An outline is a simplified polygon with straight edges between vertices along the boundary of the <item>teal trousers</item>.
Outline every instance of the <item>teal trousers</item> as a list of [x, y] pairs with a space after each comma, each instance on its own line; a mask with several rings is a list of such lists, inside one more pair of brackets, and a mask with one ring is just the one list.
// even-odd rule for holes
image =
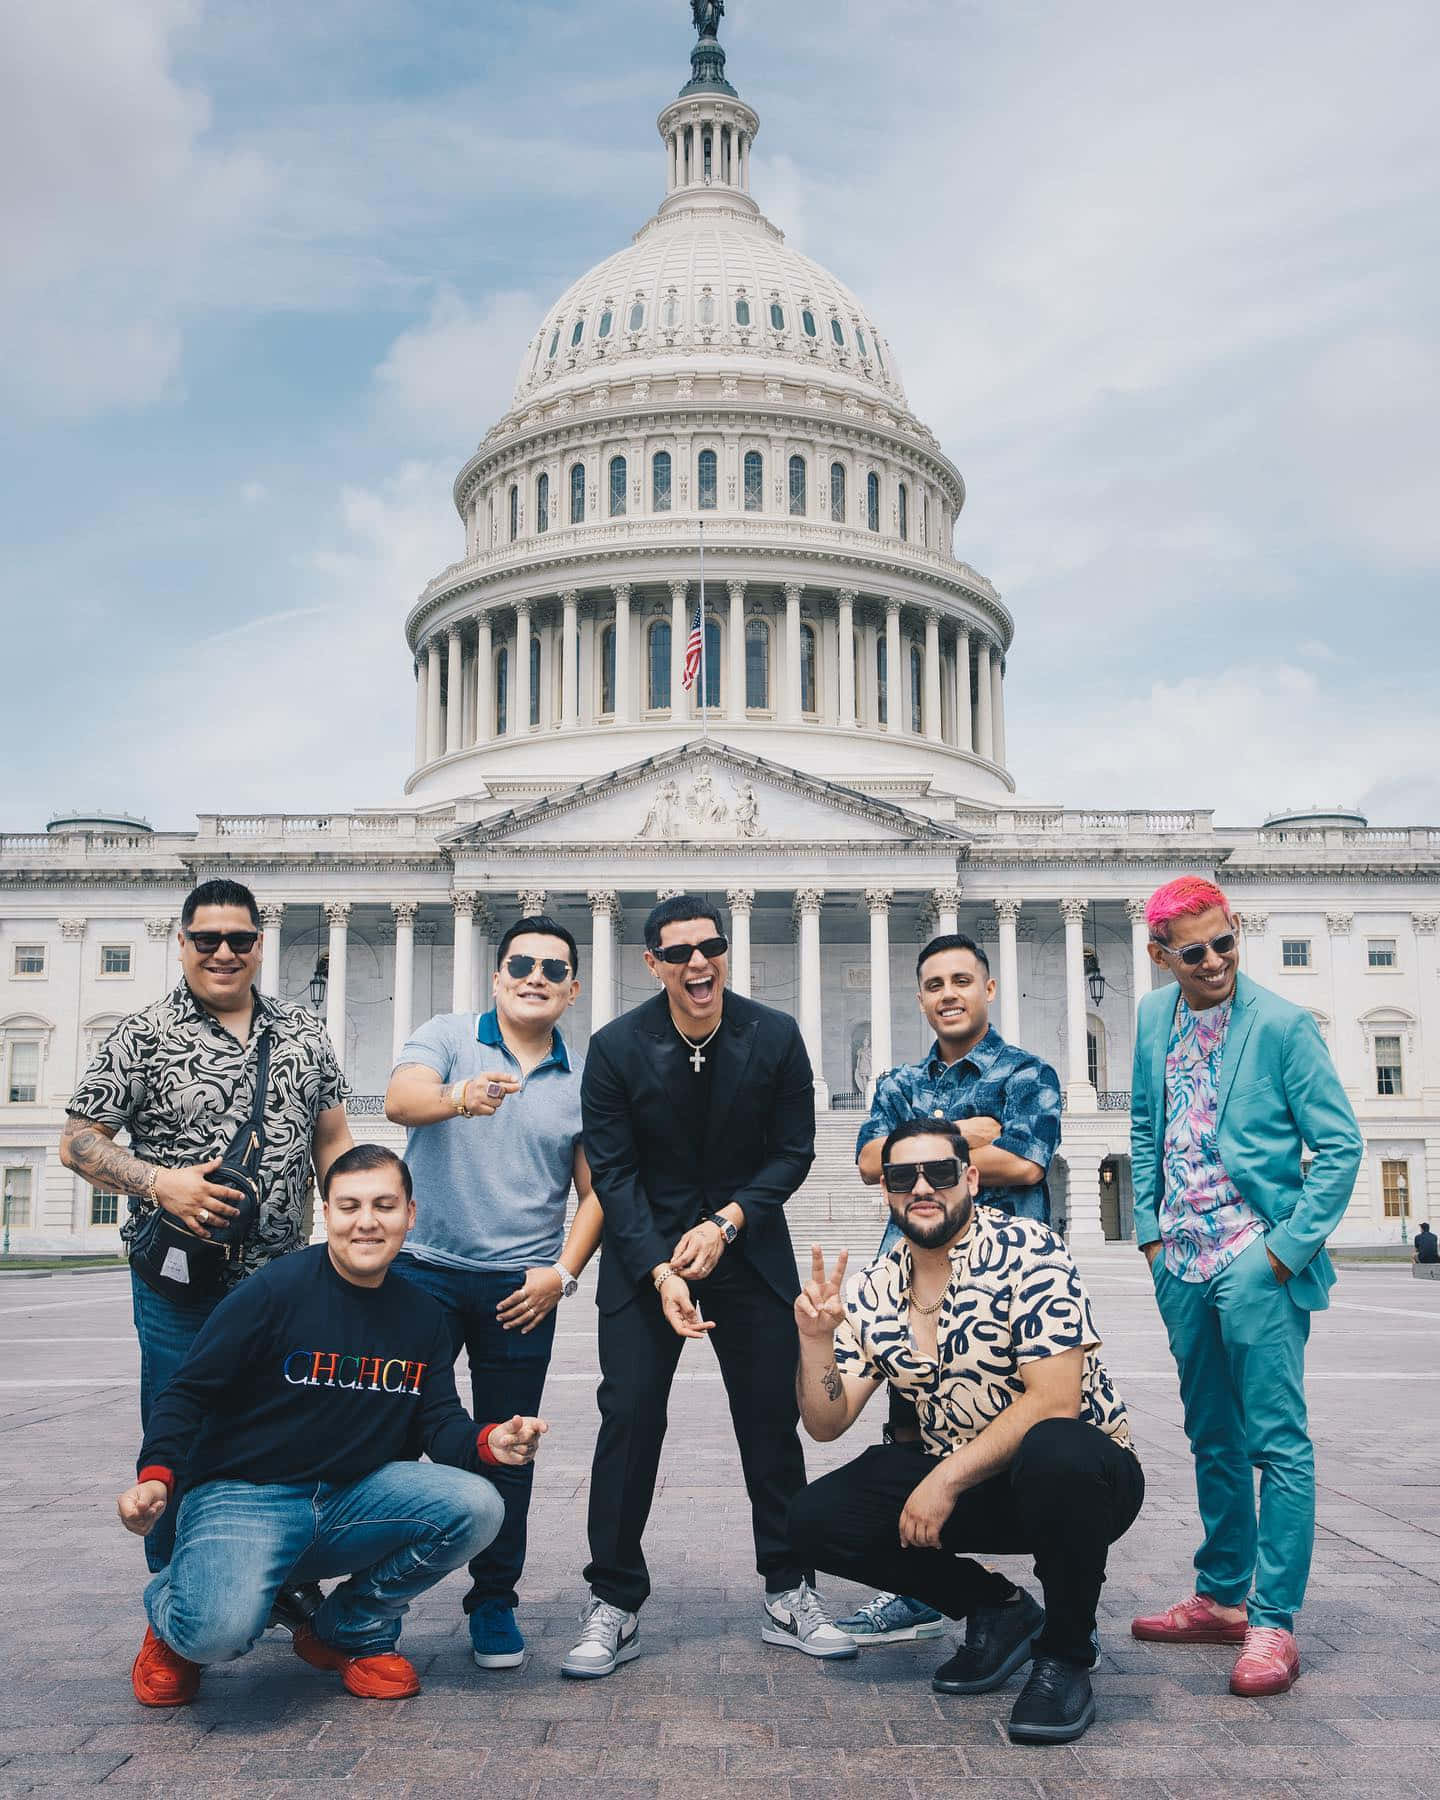
[[[1179, 1373], [1185, 1425], [1195, 1464], [1197, 1499], [1205, 1536], [1195, 1556], [1196, 1590], [1225, 1606], [1247, 1605], [1250, 1625], [1290, 1629], [1304, 1597], [1313, 1547], [1315, 1512], [1314, 1450], [1309, 1435], [1303, 1380], [1310, 1314], [1295, 1304], [1273, 1273], [1263, 1238], [1257, 1238], [1208, 1281], [1184, 1282], [1165, 1270], [1163, 1251], [1152, 1264], [1157, 1301]], [[1253, 1470], [1260, 1471], [1258, 1520]]]

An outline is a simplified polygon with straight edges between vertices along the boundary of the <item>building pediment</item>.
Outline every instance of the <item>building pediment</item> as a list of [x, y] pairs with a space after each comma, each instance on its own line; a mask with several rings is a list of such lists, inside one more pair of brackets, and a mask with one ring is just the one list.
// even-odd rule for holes
[[969, 834], [893, 804], [711, 741], [695, 741], [468, 827], [447, 841], [451, 851], [509, 844], [665, 846], [928, 843], [953, 846], [968, 844]]

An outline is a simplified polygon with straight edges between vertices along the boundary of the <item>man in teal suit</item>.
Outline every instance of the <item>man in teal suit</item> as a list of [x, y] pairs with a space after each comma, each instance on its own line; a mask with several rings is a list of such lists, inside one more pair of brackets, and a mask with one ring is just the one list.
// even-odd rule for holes
[[[1132, 1162], [1137, 1240], [1149, 1264], [1178, 1372], [1204, 1535], [1195, 1557], [1196, 1593], [1161, 1613], [1133, 1621], [1135, 1638], [1166, 1642], [1234, 1642], [1242, 1645], [1229, 1685], [1237, 1695], [1285, 1692], [1300, 1672], [1292, 1622], [1303, 1601], [1314, 1538], [1315, 1480], [1304, 1393], [1304, 1354], [1312, 1311], [1325, 1307], [1335, 1274], [1324, 1243], [1345, 1213], [1363, 1152], [1363, 1138], [1320, 1034], [1310, 1014], [1240, 975], [1237, 927], [1222, 890], [1195, 876], [1161, 886], [1146, 905], [1150, 959], [1177, 979], [1141, 1000], [1132, 1086]], [[1262, 1471], [1257, 1523], [1253, 1467]]]

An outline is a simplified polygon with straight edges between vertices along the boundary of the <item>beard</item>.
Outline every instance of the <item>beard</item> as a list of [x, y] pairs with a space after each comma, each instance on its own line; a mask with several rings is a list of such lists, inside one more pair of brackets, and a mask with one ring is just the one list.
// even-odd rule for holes
[[944, 1216], [932, 1224], [922, 1225], [911, 1218], [909, 1210], [913, 1197], [897, 1210], [896, 1203], [891, 1202], [892, 1217], [898, 1229], [913, 1245], [928, 1250], [942, 1247], [966, 1230], [973, 1214], [974, 1200], [966, 1193], [953, 1206], [941, 1202]]

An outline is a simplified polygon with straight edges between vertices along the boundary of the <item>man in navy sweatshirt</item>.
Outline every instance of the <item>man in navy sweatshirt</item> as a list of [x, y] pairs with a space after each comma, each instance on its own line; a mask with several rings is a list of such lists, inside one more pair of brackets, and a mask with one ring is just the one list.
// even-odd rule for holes
[[479, 1429], [459, 1404], [445, 1316], [431, 1297], [388, 1270], [416, 1216], [409, 1170], [389, 1149], [362, 1143], [333, 1161], [324, 1180], [325, 1243], [277, 1260], [234, 1289], [207, 1319], [179, 1371], [152, 1407], [133, 1486], [118, 1498], [119, 1515], [128, 1529], [144, 1536], [181, 1490], [174, 1557], [144, 1593], [149, 1626], [131, 1674], [136, 1697], [148, 1706], [181, 1706], [194, 1698], [205, 1665], [239, 1658], [261, 1637], [280, 1585], [346, 1576], [293, 1639], [297, 1656], [317, 1667], [338, 1671], [347, 1690], [363, 1697], [402, 1698], [420, 1690], [415, 1668], [394, 1650], [408, 1602], [484, 1549], [504, 1520], [503, 1502], [481, 1469], [530, 1463], [546, 1424], [520, 1415]]

